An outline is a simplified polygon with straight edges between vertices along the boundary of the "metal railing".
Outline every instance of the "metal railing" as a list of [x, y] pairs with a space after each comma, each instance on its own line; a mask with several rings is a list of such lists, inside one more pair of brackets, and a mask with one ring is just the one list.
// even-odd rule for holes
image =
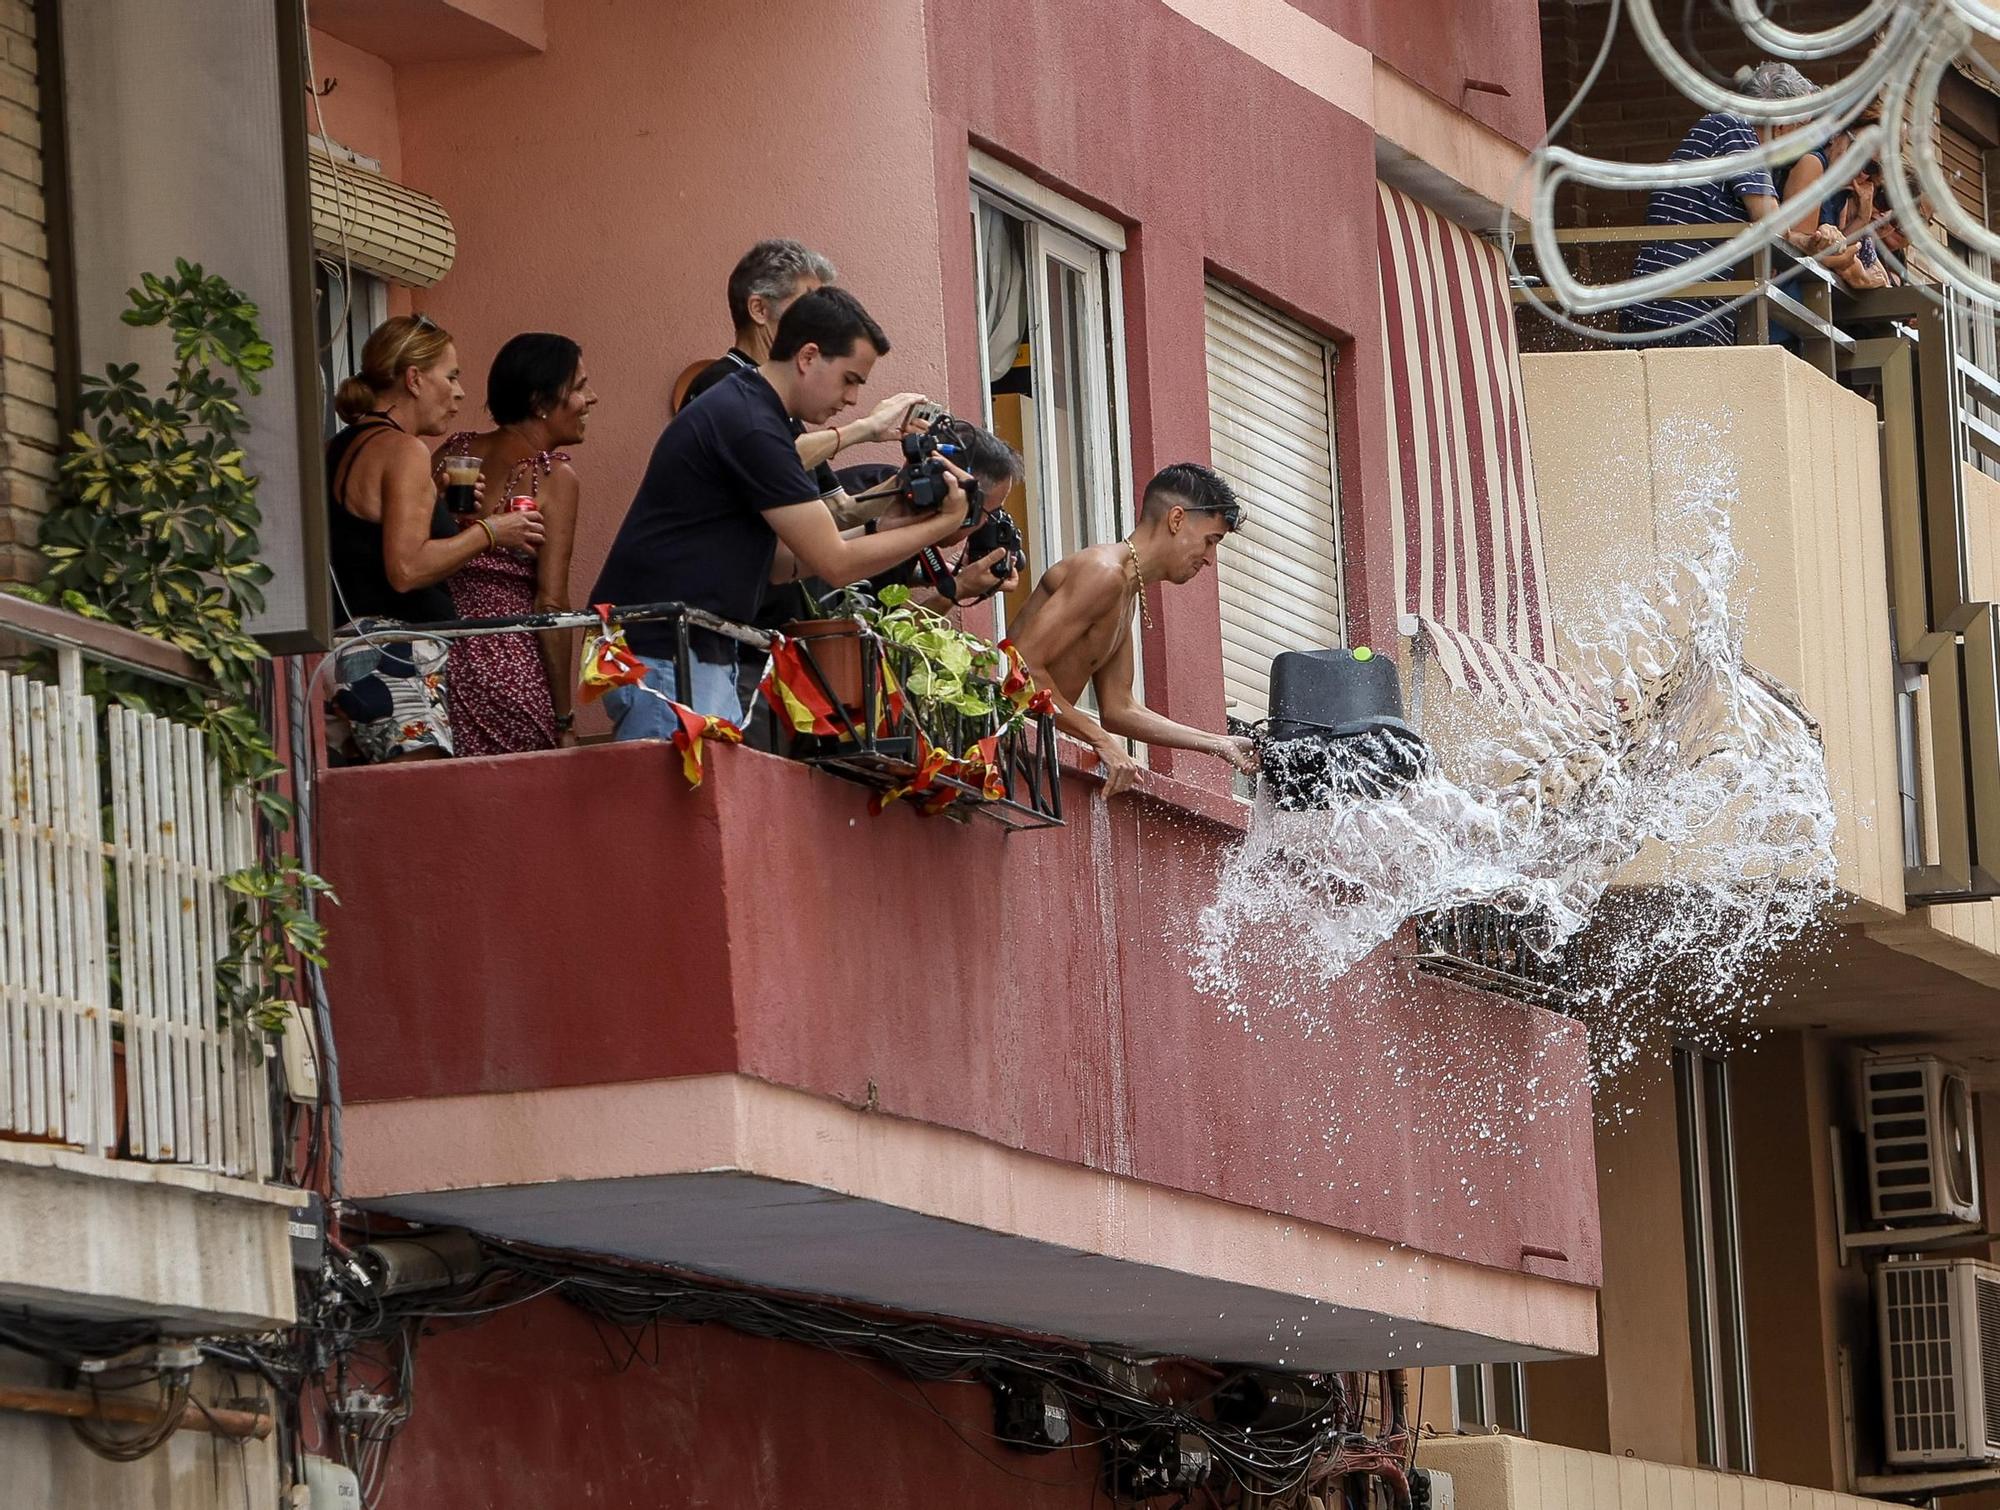
[[[1782, 246], [1760, 248], [1749, 256], [1749, 276], [1691, 282], [1659, 297], [1665, 299], [1748, 300], [1737, 312], [1736, 344], [1770, 345], [1777, 329], [1797, 337], [1802, 358], [1830, 376], [1836, 372], [1840, 355], [1853, 347], [1852, 338], [1835, 323], [1833, 300], [1840, 281], [1825, 267]], [[1564, 248], [1613, 247], [1664, 241], [1723, 241], [1742, 233], [1743, 225], [1735, 223], [1711, 225], [1586, 227], [1557, 229], [1554, 240]], [[1533, 287], [1517, 286], [1512, 292], [1515, 305], [1533, 308], [1538, 298]]]
[[[766, 749], [886, 793], [922, 779], [925, 791], [961, 799], [952, 811], [977, 814], [1014, 830], [1062, 825], [1060, 767], [1053, 718], [1042, 713], [997, 738], [993, 763], [1000, 795], [952, 771], [922, 774], [922, 751], [927, 746], [957, 756], [996, 731], [994, 724], [944, 710], [919, 714], [916, 698], [899, 698], [892, 717], [864, 717], [859, 710], [883, 705], [884, 670], [897, 652], [866, 632], [859, 636], [860, 697], [851, 705], [823, 663], [828, 636], [807, 634], [796, 641], [804, 668], [827, 704], [831, 735], [792, 736], [775, 729]], [[611, 608], [613, 624], [665, 623], [673, 627], [676, 686], [692, 686], [692, 630], [701, 630], [769, 655], [774, 635], [675, 601]], [[559, 610], [528, 614], [459, 619], [395, 630], [395, 638], [428, 637], [444, 640], [497, 634], [594, 629], [602, 621], [594, 611]], [[336, 647], [365, 643], [375, 635], [344, 638]], [[896, 680], [907, 682], [912, 666], [895, 667]]]
[[216, 971], [229, 950], [231, 899], [223, 879], [255, 861], [255, 827], [247, 796], [224, 792], [220, 772], [198, 729], [116, 704], [103, 708], [84, 688], [87, 660], [160, 682], [202, 686], [197, 665], [170, 646], [56, 609], [0, 594], [0, 635], [53, 650], [54, 684], [14, 668], [0, 674], [0, 1136], [71, 1145], [96, 1154], [197, 1166], [247, 1178], [270, 1179], [274, 1154], [264, 1034], [222, 1013]]
[[1416, 920], [1417, 953], [1412, 958], [1418, 969], [1471, 987], [1564, 1011], [1575, 1005], [1561, 954], [1535, 948], [1531, 935], [1547, 928], [1546, 918], [1525, 917], [1486, 905], [1473, 904], [1422, 915]]

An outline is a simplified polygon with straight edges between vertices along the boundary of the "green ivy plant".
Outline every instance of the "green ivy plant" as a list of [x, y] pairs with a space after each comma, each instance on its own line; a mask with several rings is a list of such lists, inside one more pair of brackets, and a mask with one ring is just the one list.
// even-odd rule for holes
[[280, 851], [276, 841], [291, 819], [290, 805], [273, 784], [284, 768], [254, 704], [267, 651], [244, 629], [245, 616], [260, 611], [270, 571], [260, 558], [258, 480], [245, 469], [243, 392], [260, 392], [257, 375], [273, 366], [274, 350], [259, 331], [257, 306], [225, 279], [178, 259], [171, 277], [144, 274], [121, 318], [135, 328], [167, 327], [174, 351], [173, 369], [157, 397], [140, 380], [138, 363], [115, 365], [82, 381], [80, 418], [61, 463], [62, 494], [38, 536], [46, 571], [28, 595], [172, 644], [198, 662], [214, 681], [211, 691], [180, 688], [93, 666], [88, 691], [199, 727], [230, 788], [250, 792], [266, 822], [266, 861], [225, 878], [233, 898], [230, 954], [218, 966], [225, 1007], [268, 1030], [283, 1026], [290, 1004], [271, 991], [294, 976], [294, 958], [324, 966], [324, 929], [307, 911], [308, 898], [329, 888]]

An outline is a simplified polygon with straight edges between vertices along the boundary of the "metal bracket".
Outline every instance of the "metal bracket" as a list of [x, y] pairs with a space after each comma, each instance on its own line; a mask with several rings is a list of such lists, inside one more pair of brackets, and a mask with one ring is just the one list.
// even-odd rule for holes
[[1850, 1230], [1847, 1200], [1845, 1132], [1839, 1126], [1829, 1126], [1832, 1188], [1839, 1263], [1846, 1268], [1855, 1252], [1908, 1251], [1980, 1246], [1995, 1241], [1995, 1234], [1987, 1230], [1984, 1223], [1951, 1223], [1920, 1227]]

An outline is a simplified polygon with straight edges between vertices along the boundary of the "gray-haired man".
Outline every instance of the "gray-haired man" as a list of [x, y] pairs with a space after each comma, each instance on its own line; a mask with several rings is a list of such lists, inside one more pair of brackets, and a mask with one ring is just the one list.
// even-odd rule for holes
[[[677, 412], [736, 371], [754, 369], [766, 360], [783, 314], [799, 296], [836, 281], [836, 269], [827, 257], [790, 238], [776, 238], [759, 241], [738, 261], [727, 283], [727, 301], [736, 339], [730, 351], [701, 370], [688, 382], [676, 408]], [[827, 465], [840, 450], [857, 444], [896, 440], [912, 405], [924, 401], [920, 393], [900, 393], [884, 399], [868, 414], [837, 427], [801, 431], [799, 447], [802, 462], [819, 477], [838, 521], [847, 526], [866, 517], [846, 500]]]

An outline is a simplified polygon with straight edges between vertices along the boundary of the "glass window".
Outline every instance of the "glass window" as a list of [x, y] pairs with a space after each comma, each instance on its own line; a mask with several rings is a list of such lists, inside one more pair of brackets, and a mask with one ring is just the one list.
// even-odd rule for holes
[[362, 272], [345, 270], [341, 265], [323, 258], [315, 265], [315, 315], [321, 389], [320, 398], [323, 432], [329, 437], [341, 427], [333, 408], [333, 397], [341, 382], [360, 371], [362, 350], [370, 334], [387, 316], [387, 283]]
[[1454, 1429], [1463, 1432], [1488, 1432], [1496, 1430], [1524, 1434], [1528, 1430], [1525, 1367], [1518, 1363], [1458, 1365], [1452, 1369], [1452, 1416]]
[[1118, 406], [1113, 335], [1117, 310], [1117, 252], [1066, 231], [1011, 198], [982, 186], [974, 190], [972, 203], [986, 424], [1023, 454], [1028, 473], [1006, 505], [1023, 532], [1030, 560], [1020, 588], [1001, 604], [1002, 624], [1022, 607], [1042, 571], [1081, 547], [1121, 537], [1130, 513], [1121, 495], [1126, 431]]
[[1727, 1060], [1683, 1046], [1675, 1051], [1676, 1100], [1679, 1131], [1698, 1451], [1704, 1466], [1746, 1473], [1754, 1472], [1740, 1237]]

